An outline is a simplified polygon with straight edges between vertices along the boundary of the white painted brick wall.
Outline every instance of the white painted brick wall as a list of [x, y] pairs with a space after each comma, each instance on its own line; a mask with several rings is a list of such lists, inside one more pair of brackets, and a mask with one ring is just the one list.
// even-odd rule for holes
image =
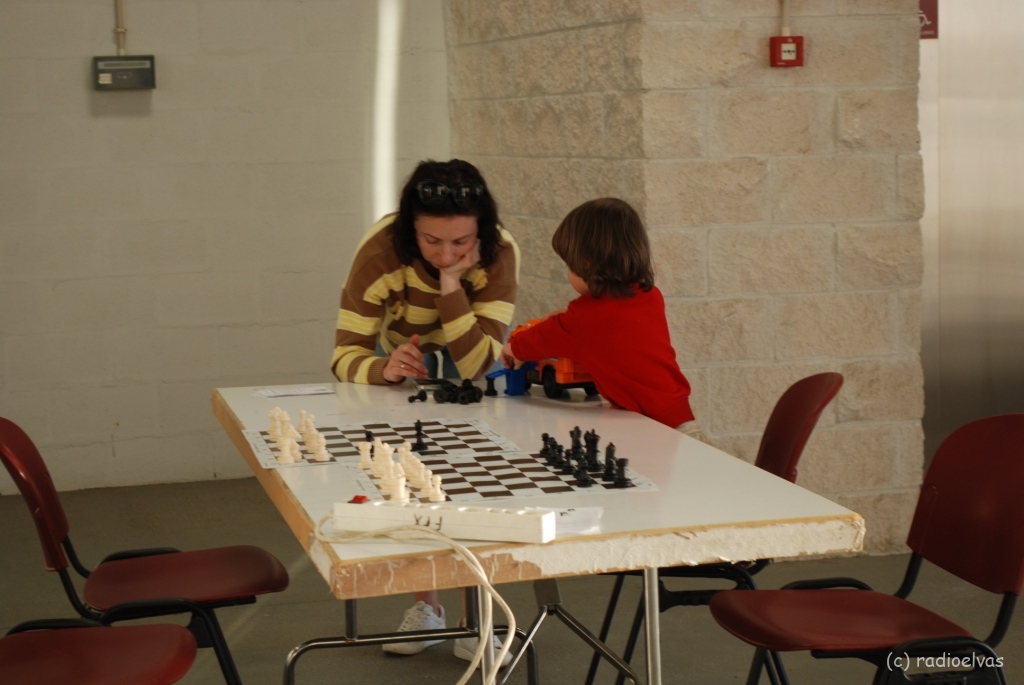
[[[113, 4], [107, 0], [9, 0], [0, 4], [0, 253], [0, 414], [20, 424], [38, 444], [61, 489], [245, 476], [250, 472], [211, 415], [211, 387], [327, 381], [338, 300], [355, 244], [372, 222], [370, 177], [377, 4], [355, 0], [180, 0], [173, 2], [125, 2], [128, 54], [155, 54], [157, 89], [146, 92], [96, 93], [91, 87], [91, 57], [115, 54]], [[443, 18], [440, 0], [405, 2], [394, 191], [419, 159], [451, 156]], [[6, 475], [0, 477], [0, 493], [13, 492]]]

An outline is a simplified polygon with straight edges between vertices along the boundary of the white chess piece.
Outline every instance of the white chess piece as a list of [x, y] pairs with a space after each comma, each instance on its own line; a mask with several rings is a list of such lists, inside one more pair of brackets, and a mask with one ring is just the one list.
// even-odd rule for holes
[[330, 460], [330, 455], [326, 448], [326, 438], [322, 433], [316, 432], [315, 445], [313, 452], [314, 459], [319, 462], [326, 462]]
[[387, 476], [388, 478], [392, 478], [394, 474], [394, 467], [395, 463], [392, 457], [393, 449], [390, 445], [382, 442], [379, 447], [375, 450], [375, 456], [378, 451], [380, 455], [380, 463], [379, 468], [381, 477]]
[[307, 423], [309, 430], [310, 435], [315, 442], [318, 438], [315, 436], [321, 435], [320, 431], [316, 429], [315, 418], [311, 413], [307, 418]]
[[424, 468], [418, 477], [418, 482], [417, 486], [420, 491], [420, 496], [424, 498], [429, 498], [433, 490], [433, 486], [432, 479], [433, 475], [431, 470]]
[[278, 443], [281, 437], [281, 414], [283, 410], [279, 407], [275, 407], [268, 412], [270, 423], [268, 429], [268, 434], [273, 442]]
[[420, 488], [422, 481], [422, 471], [421, 466], [410, 460], [406, 468], [407, 477], [410, 487]]
[[430, 502], [443, 502], [446, 500], [446, 496], [441, 487], [442, 478], [438, 475], [433, 475], [431, 481], [432, 487], [428, 498]]
[[358, 464], [358, 468], [365, 470], [370, 469], [373, 465], [370, 455], [372, 444], [364, 441], [358, 444], [357, 448], [360, 454], [360, 458]]
[[406, 480], [404, 476], [399, 475], [394, 480], [392, 490], [391, 499], [398, 502], [405, 503], [409, 502], [410, 498], [409, 492], [406, 486]]
[[299, 424], [299, 430], [305, 443], [310, 450], [314, 449], [317, 442], [317, 437], [320, 433], [316, 428], [313, 415], [307, 414]]
[[383, 444], [379, 438], [374, 438], [372, 445], [371, 470], [372, 474], [379, 477], [381, 472], [383, 451], [381, 447]]
[[384, 468], [384, 444], [379, 437], [375, 437], [373, 441], [372, 458], [373, 465], [371, 468], [373, 475], [380, 477], [382, 469]]
[[294, 440], [287, 438], [282, 438], [278, 446], [279, 448], [279, 453], [277, 457], [278, 464], [289, 464], [294, 463], [297, 459], [298, 446]]

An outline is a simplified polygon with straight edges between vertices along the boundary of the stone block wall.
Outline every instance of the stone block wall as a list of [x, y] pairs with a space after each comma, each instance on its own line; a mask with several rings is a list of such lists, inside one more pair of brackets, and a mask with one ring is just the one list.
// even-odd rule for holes
[[495, 189], [503, 221], [519, 240], [524, 255], [518, 321], [560, 308], [572, 297], [563, 266], [550, 247], [550, 237], [563, 215], [582, 201], [601, 196], [620, 196], [637, 206], [648, 224], [678, 360], [694, 386], [694, 411], [717, 447], [752, 461], [766, 420], [778, 396], [796, 379], [828, 369], [844, 373], [845, 386], [822, 418], [802, 459], [799, 483], [863, 514], [868, 523], [867, 551], [881, 553], [901, 550], [921, 477], [923, 458], [923, 381], [919, 357], [922, 183], [916, 105], [918, 45], [917, 3], [913, 0], [793, 2], [792, 33], [805, 36], [806, 67], [769, 69], [767, 39], [779, 31], [777, 3], [730, 0], [485, 1], [447, 0], [446, 13], [453, 154], [478, 163]]

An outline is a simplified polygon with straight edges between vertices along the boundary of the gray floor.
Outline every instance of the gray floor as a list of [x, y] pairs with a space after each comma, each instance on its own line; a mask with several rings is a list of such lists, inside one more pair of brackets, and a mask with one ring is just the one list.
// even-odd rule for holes
[[[342, 603], [334, 599], [254, 479], [68, 492], [62, 498], [71, 524], [72, 539], [87, 564], [119, 549], [164, 545], [186, 549], [237, 543], [259, 544], [279, 557], [289, 569], [292, 584], [286, 592], [261, 598], [255, 605], [221, 610], [220, 614], [243, 679], [248, 685], [281, 683], [285, 655], [296, 644], [314, 637], [342, 634]], [[56, 575], [45, 571], [35, 531], [20, 496], [0, 496], [2, 601], [0, 608], [0, 631], [26, 619], [71, 615]], [[752, 650], [719, 629], [705, 607], [675, 608], [661, 616], [665, 683], [743, 683]], [[377, 647], [314, 651], [299, 661], [298, 682], [302, 684], [358, 685], [384, 683], [456, 683], [467, 663], [452, 657], [450, 645], [440, 644], [415, 657], [384, 656]], [[758, 576], [761, 587], [776, 587], [792, 579], [842, 575], [858, 577], [880, 590], [893, 591], [901, 580], [906, 556], [893, 556], [776, 563]], [[914, 598], [984, 637], [989, 632], [998, 600], [975, 590], [933, 568], [927, 568]], [[583, 643], [556, 619], [546, 619], [537, 638], [543, 683], [583, 683], [590, 654]], [[853, 660], [817, 661], [804, 654], [787, 655], [786, 664], [794, 683], [867, 684], [874, 673], [868, 665]], [[596, 632], [612, 581], [606, 577], [566, 579], [560, 583], [565, 607]], [[360, 627], [364, 633], [394, 630], [411, 598], [395, 597], [360, 602]], [[1018, 620], [999, 649], [1010, 684], [1024, 679], [1024, 630]], [[536, 614], [531, 584], [500, 586], [521, 625], [530, 623]], [[182, 684], [222, 683], [212, 655], [205, 649]], [[459, 615], [459, 594], [451, 591], [441, 595], [450, 615]], [[626, 632], [624, 611], [610, 643], [620, 648]], [[631, 578], [627, 605], [633, 607], [639, 592], [639, 582]], [[597, 682], [603, 685], [615, 681], [611, 669], [603, 666]], [[524, 673], [514, 673], [509, 683], [526, 683]]]

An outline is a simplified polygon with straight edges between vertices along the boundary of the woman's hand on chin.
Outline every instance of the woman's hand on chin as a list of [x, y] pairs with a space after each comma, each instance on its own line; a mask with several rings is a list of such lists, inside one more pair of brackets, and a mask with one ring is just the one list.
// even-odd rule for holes
[[440, 274], [439, 278], [440, 284], [441, 294], [445, 295], [455, 291], [461, 288], [461, 278], [467, 271], [479, 264], [480, 260], [479, 239], [477, 239], [474, 244], [473, 248], [466, 253], [455, 263], [445, 268], [439, 270]]

